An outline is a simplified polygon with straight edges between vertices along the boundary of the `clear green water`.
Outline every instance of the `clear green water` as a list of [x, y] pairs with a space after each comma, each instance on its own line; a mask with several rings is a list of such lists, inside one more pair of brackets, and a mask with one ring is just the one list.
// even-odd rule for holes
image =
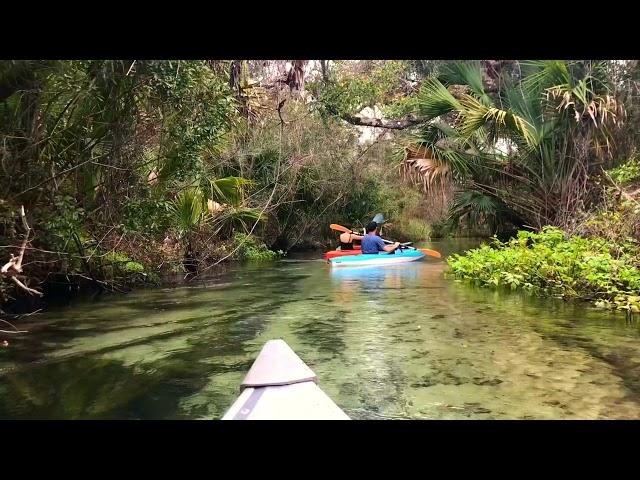
[[[476, 288], [444, 278], [445, 262], [432, 260], [382, 268], [330, 269], [322, 260], [287, 260], [273, 264], [237, 267], [198, 286], [147, 290], [72, 305], [20, 323], [31, 332], [11, 340], [11, 347], [0, 349], [0, 418], [25, 419], [219, 419], [237, 396], [239, 384], [265, 341], [282, 337], [319, 376], [319, 384], [352, 419], [409, 419], [640, 418], [640, 329], [636, 321], [578, 304]], [[430, 243], [445, 254], [463, 248], [463, 243]]]

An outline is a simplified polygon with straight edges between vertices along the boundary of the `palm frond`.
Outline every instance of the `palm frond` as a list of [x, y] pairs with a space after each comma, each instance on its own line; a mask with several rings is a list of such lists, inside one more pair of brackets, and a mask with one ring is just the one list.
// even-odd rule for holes
[[536, 140], [535, 130], [531, 124], [524, 118], [509, 110], [505, 110], [494, 107], [489, 107], [483, 104], [471, 96], [467, 95], [460, 101], [464, 108], [462, 115], [463, 119], [459, 129], [462, 134], [467, 137], [471, 137], [479, 128], [486, 127], [491, 140], [495, 142], [501, 137], [509, 137], [515, 135], [523, 138], [526, 144], [533, 145]]
[[451, 126], [444, 122], [438, 121], [433, 121], [424, 125], [412, 136], [413, 142], [419, 145], [430, 145], [435, 144], [441, 141], [451, 139], [459, 136], [458, 132]]
[[461, 105], [440, 81], [434, 78], [427, 78], [420, 88], [417, 97], [417, 107], [420, 114], [425, 120], [430, 120], [450, 112], [461, 109]]
[[538, 92], [533, 92], [523, 89], [520, 85], [508, 84], [503, 87], [502, 95], [509, 109], [524, 119], [537, 131], [542, 128], [543, 123], [544, 124], [542, 108], [542, 95]]
[[531, 71], [525, 77], [522, 82], [523, 88], [527, 91], [534, 94], [543, 92], [549, 88], [560, 85], [565, 85], [569, 86], [571, 83], [571, 77], [567, 62], [560, 60], [544, 60], [540, 61], [526, 61], [520, 62], [525, 69]]
[[220, 203], [225, 203], [236, 206], [240, 205], [242, 202], [245, 188], [251, 184], [252, 182], [246, 178], [234, 176], [231, 176], [209, 181], [211, 192], [211, 199]]
[[491, 105], [491, 100], [484, 90], [482, 74], [482, 69], [480, 61], [475, 60], [473, 61], [453, 61], [445, 63], [441, 68], [439, 78], [444, 85], [467, 85], [483, 104], [487, 105]]
[[213, 218], [213, 226], [215, 234], [222, 233], [229, 235], [235, 230], [240, 229], [245, 233], [249, 232], [253, 224], [259, 221], [264, 221], [265, 219], [261, 214], [260, 210], [248, 207], [240, 207], [232, 206], [221, 211]]
[[518, 218], [516, 214], [506, 206], [502, 200], [493, 195], [475, 190], [465, 190], [456, 194], [452, 203], [449, 213], [449, 224], [457, 226], [465, 217], [470, 226], [475, 226], [485, 223], [489, 225], [492, 230], [495, 230], [498, 225], [508, 220]]
[[192, 187], [182, 190], [169, 205], [169, 209], [172, 214], [177, 227], [181, 233], [188, 233], [197, 229], [203, 222], [206, 209], [204, 201], [204, 197], [200, 189], [196, 187]]
[[434, 142], [423, 142], [417, 142], [405, 149], [405, 158], [402, 164], [402, 169], [405, 177], [411, 179], [413, 183], [420, 184], [426, 194], [436, 186], [442, 186], [452, 180], [462, 180], [468, 177], [479, 168], [481, 162], [477, 155], [468, 154], [457, 149], [455, 145], [443, 147]]

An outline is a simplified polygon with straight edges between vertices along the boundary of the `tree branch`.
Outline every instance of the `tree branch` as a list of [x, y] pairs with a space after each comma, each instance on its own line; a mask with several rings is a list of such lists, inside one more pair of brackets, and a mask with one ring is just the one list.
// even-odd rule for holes
[[365, 117], [360, 117], [349, 114], [339, 114], [338, 116], [345, 121], [353, 125], [362, 126], [374, 127], [399, 130], [407, 129], [418, 124], [422, 123], [424, 121], [412, 115], [410, 115], [401, 119], [384, 119]]
[[284, 105], [286, 101], [286, 99], [285, 97], [278, 105], [277, 110], [281, 123], [281, 125], [285, 125], [288, 123], [283, 119], [281, 110]]
[[0, 319], [0, 322], [2, 322], [10, 326], [14, 329], [13, 331], [1, 330], [0, 329], [0, 333], [15, 334], [24, 333], [28, 333], [28, 331], [24, 330], [18, 330], [14, 325], [7, 321]]
[[10, 256], [10, 260], [0, 269], [0, 273], [7, 275], [10, 275], [10, 270], [17, 274], [22, 272], [22, 263], [25, 250], [28, 242], [28, 238], [31, 230], [26, 220], [25, 212], [23, 206], [21, 206], [21, 217], [23, 225], [26, 231], [24, 237], [19, 253], [18, 257]]
[[42, 297], [44, 294], [41, 292], [30, 288], [20, 281], [16, 276], [12, 276], [11, 279], [16, 285], [24, 290], [30, 294]]
[[20, 250], [18, 257], [10, 256], [10, 260], [0, 268], [0, 275], [10, 279], [20, 288], [32, 295], [36, 295], [42, 297], [43, 293], [28, 287], [17, 278], [17, 275], [22, 273], [22, 264], [24, 255], [31, 229], [27, 222], [24, 206], [21, 206], [20, 213], [23, 226], [25, 230], [24, 238]]

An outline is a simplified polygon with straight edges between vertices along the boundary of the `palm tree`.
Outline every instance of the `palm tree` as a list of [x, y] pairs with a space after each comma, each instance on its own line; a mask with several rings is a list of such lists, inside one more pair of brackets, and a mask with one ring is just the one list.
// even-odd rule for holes
[[425, 191], [431, 191], [439, 182], [454, 181], [460, 190], [451, 210], [451, 218], [457, 220], [467, 215], [477, 220], [491, 218], [495, 225], [499, 217], [538, 228], [546, 224], [566, 226], [577, 209], [583, 205], [587, 195], [586, 179], [595, 167], [613, 156], [612, 128], [617, 126], [623, 113], [620, 105], [609, 92], [605, 62], [530, 61], [521, 63], [522, 75], [502, 78], [496, 95], [489, 95], [484, 89], [480, 62], [452, 62], [440, 68], [439, 76], [428, 78], [418, 91], [417, 112], [425, 122], [414, 137], [405, 157], [404, 169], [421, 179]]
[[196, 271], [196, 259], [199, 250], [194, 243], [195, 235], [203, 228], [208, 226], [212, 227], [212, 234], [227, 238], [231, 236], [236, 229], [241, 229], [246, 233], [251, 230], [251, 224], [261, 220], [261, 215], [257, 209], [245, 206], [245, 190], [252, 183], [243, 177], [225, 177], [212, 180], [208, 179], [201, 181], [199, 186], [190, 186], [181, 190], [170, 204], [169, 208], [179, 235], [185, 244], [185, 268], [190, 271]]

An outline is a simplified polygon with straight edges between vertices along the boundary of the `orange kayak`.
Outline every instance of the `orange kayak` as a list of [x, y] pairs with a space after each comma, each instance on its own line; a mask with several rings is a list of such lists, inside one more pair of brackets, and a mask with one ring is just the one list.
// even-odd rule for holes
[[324, 259], [327, 260], [337, 257], [355, 255], [361, 255], [361, 249], [360, 245], [356, 245], [353, 250], [335, 250], [329, 251], [324, 253]]

